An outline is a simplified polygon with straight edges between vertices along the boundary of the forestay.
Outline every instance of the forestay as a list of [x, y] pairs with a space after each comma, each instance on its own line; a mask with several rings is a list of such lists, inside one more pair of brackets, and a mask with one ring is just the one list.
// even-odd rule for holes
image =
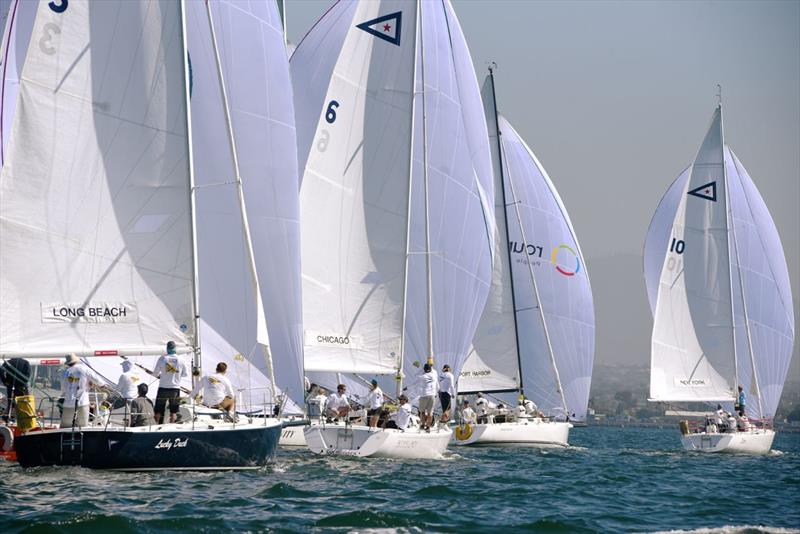
[[370, 374], [393, 373], [400, 353], [407, 229], [414, 52], [415, 2], [389, 1], [336, 4], [311, 31], [294, 52], [291, 63], [294, 87], [324, 87], [324, 92], [298, 91], [295, 95], [301, 165], [305, 161], [301, 191], [303, 291], [306, 369], [317, 371], [361, 372]]
[[180, 352], [191, 350], [195, 343], [192, 255], [184, 59], [179, 3], [153, 1], [95, 2], [40, 2], [32, 39], [23, 68], [17, 107], [0, 188], [0, 354], [77, 353], [85, 355], [100, 351], [160, 353], [167, 339], [176, 340]]
[[[550, 178], [534, 154], [504, 117], [499, 116], [506, 202], [506, 216], [509, 227], [509, 241], [522, 373], [522, 384], [526, 396], [532, 399], [547, 414], [564, 416], [565, 403], [571, 420], [585, 420], [593, 365], [595, 324], [592, 293], [585, 261], [568, 213]], [[563, 391], [563, 400], [559, 387], [559, 377]]]
[[4, 30], [2, 40], [0, 44], [0, 97], [0, 139], [2, 143], [0, 147], [0, 166], [4, 162], [14, 116], [19, 86], [20, 75], [30, 40], [38, 3], [33, 1], [13, 0], [9, 1], [3, 0], [0, 4], [4, 18]]
[[676, 212], [660, 280], [652, 340], [650, 393], [651, 400], [672, 401], [720, 401], [732, 399], [735, 376], [731, 287], [730, 253], [728, 243], [727, 196], [723, 165], [722, 109], [718, 106], [704, 140], [690, 170], [690, 176]]
[[470, 346], [487, 299], [492, 279], [492, 257], [495, 232], [494, 228], [492, 166], [485, 118], [474, 68], [461, 28], [448, 1], [420, 2], [414, 113], [412, 198], [410, 208], [409, 245], [404, 355], [406, 373], [412, 377], [418, 372], [410, 363], [433, 357], [438, 369], [447, 362], [458, 377], [469, 354]]
[[[277, 381], [297, 404], [303, 404], [299, 235], [299, 204], [292, 93], [279, 13], [274, 2], [260, 1], [245, 5], [224, 1], [186, 3], [189, 49], [192, 68], [191, 100], [193, 153], [197, 193], [197, 226], [200, 302], [203, 313], [202, 349], [209, 368], [219, 361], [232, 361], [240, 368], [245, 358], [261, 372], [247, 374], [251, 387], [270, 388], [270, 353]], [[244, 195], [254, 262], [250, 258], [232, 153], [207, 9], [211, 10]], [[206, 324], [217, 341], [212, 345], [206, 336]]]

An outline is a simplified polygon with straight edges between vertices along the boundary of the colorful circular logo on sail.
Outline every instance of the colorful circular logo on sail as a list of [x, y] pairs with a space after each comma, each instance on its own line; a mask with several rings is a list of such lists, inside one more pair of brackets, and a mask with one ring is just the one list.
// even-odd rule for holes
[[[551, 257], [551, 261], [555, 266], [556, 270], [564, 276], [573, 276], [580, 271], [580, 261], [576, 252], [569, 246], [565, 244], [557, 246], [552, 250]], [[563, 249], [569, 251], [575, 257], [575, 266], [572, 271], [558, 264], [557, 260], [558, 252]]]

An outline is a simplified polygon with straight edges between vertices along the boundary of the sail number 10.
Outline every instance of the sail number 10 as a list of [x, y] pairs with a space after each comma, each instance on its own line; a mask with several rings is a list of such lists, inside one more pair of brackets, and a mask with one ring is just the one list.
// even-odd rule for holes
[[670, 247], [670, 252], [674, 252], [678, 254], [683, 254], [685, 247], [685, 243], [683, 240], [679, 240], [673, 237]]

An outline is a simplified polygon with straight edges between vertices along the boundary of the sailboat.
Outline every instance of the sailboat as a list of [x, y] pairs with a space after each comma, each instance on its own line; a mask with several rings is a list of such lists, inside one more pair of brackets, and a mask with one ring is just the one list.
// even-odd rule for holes
[[645, 241], [644, 260], [645, 278], [654, 319], [651, 359], [650, 400], [665, 403], [701, 402], [730, 408], [738, 399], [738, 385], [746, 392], [745, 414], [732, 428], [717, 424], [713, 415], [699, 425], [681, 421], [681, 443], [686, 450], [762, 454], [769, 452], [776, 432], [770, 428], [789, 366], [794, 338], [794, 318], [787, 266], [777, 229], [749, 174], [724, 140], [721, 98], [693, 164], [683, 172], [667, 191], [654, 215]]
[[459, 393], [518, 393], [532, 399], [541, 411], [553, 418], [543, 418], [537, 414], [518, 415], [512, 410], [496, 418], [491, 414], [479, 424], [460, 424], [455, 432], [454, 443], [461, 445], [501, 445], [551, 447], [567, 446], [571, 420], [585, 420], [594, 348], [594, 319], [591, 289], [585, 264], [573, 227], [554, 185], [534, 154], [505, 118], [497, 113], [494, 79], [494, 67], [490, 67], [482, 90], [495, 169], [496, 258], [490, 296], [474, 339], [470, 357], [459, 378]]
[[[39, 3], [34, 32], [45, 36], [37, 46], [28, 47], [9, 147], [0, 182], [0, 355], [34, 358], [74, 352], [87, 359], [160, 354], [166, 340], [175, 341], [178, 354], [193, 355], [195, 366], [201, 368], [199, 247], [212, 247], [221, 241], [197, 237], [199, 200], [193, 171], [190, 91], [191, 87], [184, 4], [144, 1]], [[21, 466], [76, 465], [93, 468], [133, 470], [166, 469], [259, 469], [274, 456], [282, 426], [279, 420], [265, 418], [209, 425], [195, 421], [139, 427], [116, 425], [65, 428], [24, 434], [15, 441]], [[243, 306], [229, 320], [249, 320]], [[240, 258], [233, 253], [226, 261], [236, 262]], [[227, 237], [233, 241], [241, 228]]]
[[[491, 271], [491, 165], [477, 82], [465, 41], [449, 1], [386, 0], [378, 2], [337, 2], [300, 42], [290, 61], [295, 92], [300, 169], [304, 169], [301, 188], [302, 254], [306, 370], [319, 372], [397, 376], [399, 397], [404, 364], [413, 358], [435, 357], [460, 370], [487, 294]], [[404, 430], [373, 428], [364, 425], [324, 422], [307, 428], [304, 436], [313, 453], [404, 458], [440, 458], [453, 434], [447, 426], [424, 431], [413, 425]]]

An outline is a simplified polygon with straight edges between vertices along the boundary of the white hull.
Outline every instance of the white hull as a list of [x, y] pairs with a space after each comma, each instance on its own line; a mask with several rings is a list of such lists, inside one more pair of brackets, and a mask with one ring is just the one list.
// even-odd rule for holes
[[509, 422], [469, 425], [468, 430], [464, 425], [453, 434], [453, 443], [457, 445], [534, 447], [543, 448], [568, 447], [569, 431], [572, 427], [571, 423], [547, 421], [537, 418]]
[[341, 455], [346, 456], [415, 459], [440, 459], [452, 437], [452, 431], [448, 428], [437, 428], [428, 433], [415, 428], [410, 428], [403, 431], [395, 429], [374, 429], [360, 425], [343, 426], [339, 425], [320, 425], [306, 427], [305, 438], [310, 450], [317, 454]]
[[743, 432], [721, 433], [696, 433], [684, 435], [680, 439], [685, 450], [705, 452], [717, 452], [747, 454], [766, 454], [770, 451], [775, 434], [774, 430], [764, 429], [759, 429]]

